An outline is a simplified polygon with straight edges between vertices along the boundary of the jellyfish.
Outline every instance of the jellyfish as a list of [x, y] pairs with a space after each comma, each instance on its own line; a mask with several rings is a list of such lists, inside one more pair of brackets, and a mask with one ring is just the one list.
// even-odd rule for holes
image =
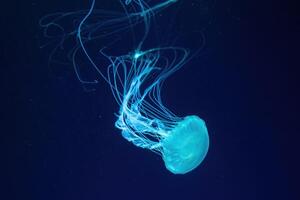
[[[160, 156], [164, 162], [166, 169], [175, 174], [184, 174], [191, 171], [201, 164], [207, 154], [209, 146], [209, 137], [206, 125], [203, 119], [195, 115], [190, 115], [183, 117], [178, 116], [164, 106], [161, 95], [162, 88], [166, 79], [175, 72], [179, 70], [189, 59], [189, 52], [186, 48], [170, 46], [164, 47], [143, 48], [144, 42], [149, 36], [150, 22], [152, 17], [163, 9], [176, 2], [176, 0], [165, 0], [155, 4], [148, 4], [148, 1], [142, 0], [122, 0], [120, 1], [125, 10], [125, 14], [107, 12], [95, 9], [95, 0], [92, 0], [90, 9], [83, 11], [64, 13], [57, 13], [41, 18], [40, 25], [44, 28], [44, 32], [47, 37], [53, 39], [54, 37], [48, 34], [49, 27], [54, 26], [60, 30], [64, 31], [55, 38], [59, 38], [59, 45], [51, 54], [52, 60], [56, 51], [64, 42], [68, 37], [75, 37], [77, 41], [73, 48], [68, 55], [69, 58], [74, 67], [77, 76], [80, 82], [84, 84], [94, 84], [98, 81], [89, 81], [83, 80], [80, 73], [79, 66], [76, 59], [80, 53], [86, 57], [89, 63], [109, 86], [113, 96], [119, 106], [119, 110], [116, 114], [116, 118], [115, 127], [121, 131], [121, 136], [137, 147], [149, 150]], [[105, 67], [99, 65], [91, 54], [87, 47], [87, 43], [94, 42], [106, 37], [110, 37], [115, 34], [119, 34], [128, 29], [133, 29], [136, 25], [144, 22], [144, 30], [135, 48], [131, 51], [127, 53], [119, 55], [112, 55], [106, 52], [107, 46], [113, 46], [114, 41], [104, 47], [100, 48], [99, 53], [108, 63]], [[65, 31], [64, 27], [59, 22], [69, 16], [80, 18], [80, 20], [73, 20], [73, 24], [76, 28], [69, 31]]]
[[[131, 56], [127, 56], [114, 58], [110, 58], [112, 63], [108, 69], [108, 79], [114, 96], [120, 107], [115, 126], [121, 130], [123, 137], [138, 147], [151, 150], [161, 156], [167, 169], [175, 174], [184, 174], [196, 168], [203, 160], [207, 153], [209, 145], [209, 141], [208, 132], [204, 121], [196, 115], [187, 116], [183, 118], [175, 115], [163, 105], [161, 95], [161, 88], [165, 79], [180, 67], [185, 60], [188, 53], [183, 49], [173, 47], [159, 50], [154, 49], [144, 52], [140, 52]], [[164, 54], [168, 55], [168, 62], [163, 62], [164, 58]], [[170, 57], [171, 53], [173, 53], [173, 57]]]

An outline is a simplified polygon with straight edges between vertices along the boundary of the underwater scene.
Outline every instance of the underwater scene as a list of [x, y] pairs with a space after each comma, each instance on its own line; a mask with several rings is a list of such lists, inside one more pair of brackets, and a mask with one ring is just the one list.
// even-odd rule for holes
[[[289, 92], [297, 89], [297, 85], [292, 83], [295, 79], [281, 58], [286, 54], [277, 52], [275, 48], [287, 49], [287, 44], [273, 28], [285, 25], [284, 7], [279, 4], [259, 1], [215, 0], [89, 0], [61, 1], [33, 0], [8, 3], [2, 14], [3, 32], [2, 43], [4, 94], [4, 112], [3, 130], [10, 134], [3, 134], [5, 153], [4, 199], [57, 200], [169, 199], [237, 200], [296, 199], [296, 187], [292, 186], [293, 179], [290, 162], [291, 156], [286, 156], [291, 147], [288, 135], [297, 132], [289, 123], [293, 122], [291, 111], [298, 102], [297, 98], [291, 97]], [[277, 9], [281, 10], [280, 15], [274, 15]]]

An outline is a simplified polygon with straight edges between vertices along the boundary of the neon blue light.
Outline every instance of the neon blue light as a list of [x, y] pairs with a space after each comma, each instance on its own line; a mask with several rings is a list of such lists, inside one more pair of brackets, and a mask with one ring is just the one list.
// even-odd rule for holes
[[134, 55], [134, 58], [137, 59], [144, 53], [137, 51], [136, 51]]
[[[176, 2], [176, 0], [165, 0], [153, 5], [148, 4], [146, 0], [121, 0], [120, 2], [125, 10], [125, 14], [109, 12], [95, 9], [95, 0], [92, 0], [90, 9], [86, 11], [82, 11], [66, 13], [57, 13], [46, 16], [40, 20], [40, 24], [44, 29], [45, 36], [50, 39], [59, 38], [59, 44], [50, 55], [50, 60], [52, 60], [58, 48], [69, 38], [75, 36], [78, 42], [68, 55], [73, 64], [78, 80], [84, 84], [98, 83], [98, 81], [87, 81], [82, 78], [79, 70], [78, 55], [83, 54], [88, 60], [90, 64], [108, 84], [116, 101], [120, 107], [115, 125], [120, 130], [124, 138], [138, 147], [148, 149], [160, 155], [163, 159], [168, 170], [175, 174], [184, 174], [196, 168], [203, 160], [207, 154], [209, 143], [209, 139], [207, 129], [204, 121], [196, 116], [179, 117], [172, 112], [163, 105], [161, 97], [161, 90], [164, 80], [180, 68], [187, 62], [189, 53], [186, 49], [179, 47], [164, 47], [148, 49], [143, 48], [145, 40], [148, 36], [152, 17], [163, 9]], [[98, 64], [94, 57], [90, 53], [87, 44], [132, 29], [137, 25], [144, 22], [144, 31], [135, 49], [124, 55], [112, 56], [107, 53], [107, 49], [114, 44], [113, 39], [111, 43], [100, 48], [99, 55], [106, 59], [109, 63], [107, 67]], [[74, 18], [75, 28], [68, 31], [61, 25], [61, 21], [69, 17]], [[49, 34], [49, 28], [53, 26], [62, 31], [62, 34], [54, 37]]]

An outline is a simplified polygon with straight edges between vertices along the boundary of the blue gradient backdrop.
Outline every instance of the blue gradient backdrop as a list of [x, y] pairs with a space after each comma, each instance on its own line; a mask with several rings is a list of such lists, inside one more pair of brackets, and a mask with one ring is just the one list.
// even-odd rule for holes
[[[297, 153], [292, 137], [298, 133], [296, 112], [299, 99], [297, 95], [298, 84], [294, 64], [285, 60], [289, 54], [288, 40], [295, 33], [289, 28], [287, 7], [273, 1], [228, 0], [216, 1], [212, 7], [212, 1], [185, 0], [181, 4], [174, 25], [180, 29], [182, 25], [186, 32], [203, 28], [206, 36], [206, 45], [197, 56], [167, 81], [162, 93], [166, 106], [180, 115], [197, 114], [205, 119], [210, 134], [211, 144], [208, 154], [201, 166], [192, 172], [182, 176], [174, 175], [166, 170], [160, 158], [152, 153], [135, 147], [122, 138], [119, 131], [114, 127], [115, 115], [118, 108], [107, 85], [103, 84], [96, 85], [96, 92], [86, 92], [77, 81], [73, 69], [52, 69], [47, 67], [47, 50], [38, 48], [40, 40], [38, 22], [39, 18], [51, 12], [88, 7], [87, 1], [32, 0], [34, 1], [1, 2], [1, 79], [2, 84], [1, 99], [2, 103], [1, 138], [3, 153], [1, 161], [2, 172], [1, 179], [3, 200], [13, 199], [32, 200], [84, 200], [137, 199], [236, 200], [297, 199], [294, 183]], [[115, 8], [111, 0], [99, 0], [104, 7]], [[188, 37], [185, 43], [192, 43], [196, 38]]]

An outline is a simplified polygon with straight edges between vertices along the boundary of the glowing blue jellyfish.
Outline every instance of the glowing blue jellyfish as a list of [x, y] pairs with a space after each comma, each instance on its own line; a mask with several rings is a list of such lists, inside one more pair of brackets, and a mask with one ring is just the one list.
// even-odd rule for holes
[[[65, 31], [60, 36], [60, 45], [69, 37], [75, 36], [78, 42], [68, 56], [74, 65], [76, 74], [82, 83], [95, 83], [96, 81], [89, 82], [82, 79], [78, 69], [79, 65], [76, 60], [79, 53], [82, 52], [92, 66], [102, 77], [109, 85], [116, 101], [120, 107], [115, 125], [121, 131], [124, 138], [136, 146], [142, 148], [151, 150], [161, 156], [167, 169], [175, 174], [184, 174], [196, 168], [203, 160], [207, 153], [209, 145], [209, 139], [207, 129], [204, 121], [195, 115], [187, 116], [183, 118], [177, 116], [163, 105], [161, 97], [161, 89], [165, 79], [179, 69], [188, 59], [188, 52], [186, 49], [177, 47], [164, 47], [142, 50], [144, 41], [148, 36], [150, 25], [150, 19], [155, 13], [160, 11], [176, 0], [165, 0], [160, 3], [152, 5], [147, 4], [145, 0], [126, 0], [121, 2], [125, 9], [125, 14], [110, 13], [94, 9], [95, 4], [95, 0], [92, 0], [92, 5], [88, 11], [71, 12], [69, 13], [49, 15], [42, 19], [40, 24], [46, 29], [45, 34], [50, 26], [54, 26]], [[86, 46], [87, 43], [96, 41], [100, 38], [106, 37], [133, 27], [143, 22], [145, 26], [144, 32], [136, 48], [124, 55], [111, 56], [106, 53], [107, 46], [99, 49], [100, 55], [108, 61], [108, 66], [104, 68], [98, 64], [90, 53]], [[67, 32], [59, 22], [59, 21], [69, 16], [73, 16], [82, 17], [77, 24], [79, 26], [74, 30]], [[131, 10], [127, 9], [126, 6], [131, 6]], [[99, 30], [104, 30], [100, 35]], [[89, 23], [88, 19], [94, 19]], [[47, 33], [45, 35], [52, 39]]]
[[[139, 147], [148, 149], [161, 155], [168, 170], [176, 174], [183, 174], [190, 171], [199, 165], [204, 158], [208, 150], [209, 140], [207, 130], [204, 121], [196, 116], [188, 116], [184, 118], [177, 117], [173, 113], [163, 106], [160, 93], [162, 84], [165, 78], [179, 68], [186, 58], [187, 52], [183, 49], [177, 49], [173, 47], [169, 49], [152, 50], [134, 55], [114, 58], [110, 58], [112, 63], [108, 69], [108, 79], [115, 98], [120, 106], [116, 127], [122, 130], [122, 136], [135, 145]], [[160, 61], [164, 51], [170, 51], [174, 53], [172, 61], [168, 56], [169, 63], [164, 67]]]

